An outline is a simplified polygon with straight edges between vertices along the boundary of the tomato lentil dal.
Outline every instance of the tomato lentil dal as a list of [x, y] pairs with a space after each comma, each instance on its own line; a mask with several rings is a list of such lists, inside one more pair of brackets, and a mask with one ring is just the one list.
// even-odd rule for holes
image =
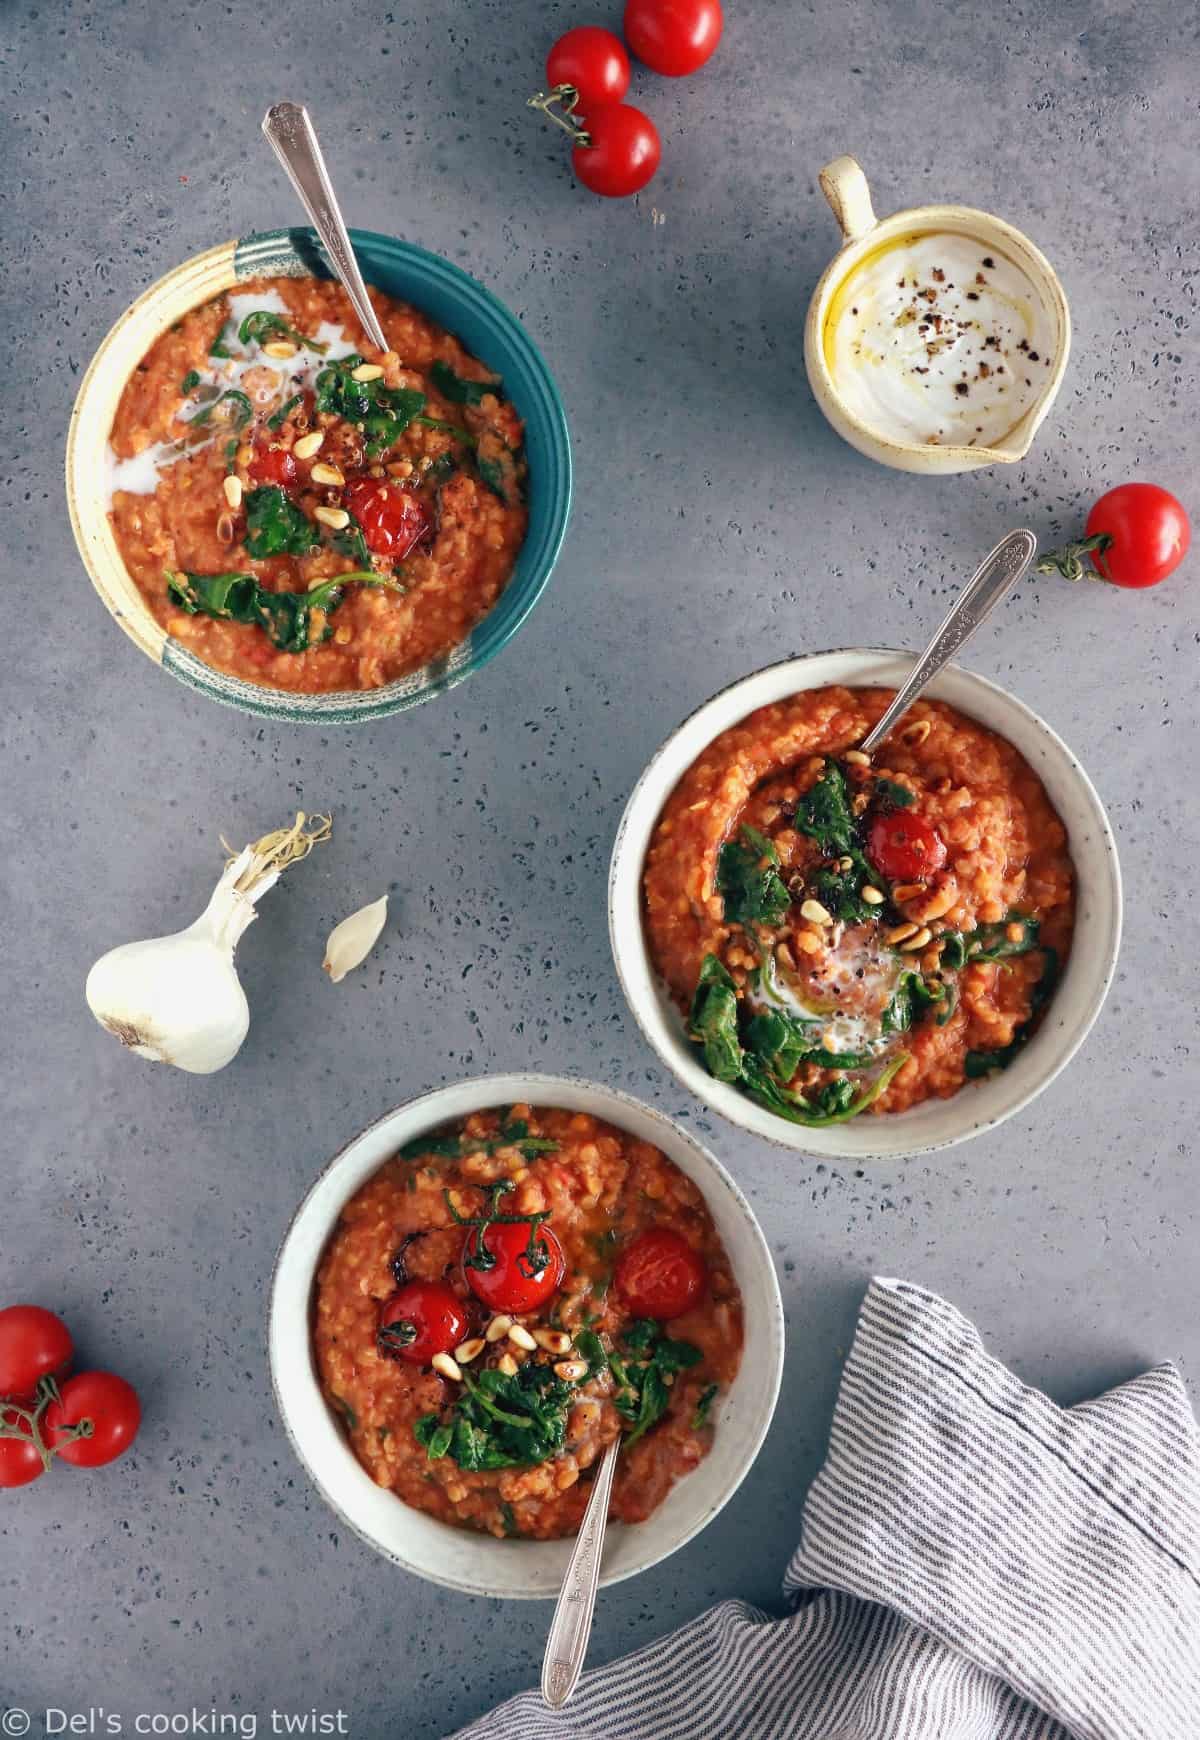
[[[577, 1533], [601, 1452], [631, 1423], [621, 1411], [624, 1338], [638, 1335], [633, 1315], [611, 1276], [622, 1253], [651, 1228], [679, 1233], [705, 1267], [703, 1296], [662, 1328], [663, 1335], [696, 1351], [694, 1362], [666, 1375], [666, 1408], [651, 1428], [630, 1441], [618, 1461], [611, 1514], [624, 1523], [642, 1522], [663, 1501], [674, 1482], [697, 1466], [713, 1441], [711, 1405], [738, 1372], [743, 1334], [741, 1297], [727, 1256], [699, 1189], [657, 1148], [587, 1114], [519, 1106], [471, 1115], [448, 1142], [444, 1132], [393, 1157], [347, 1202], [318, 1270], [315, 1301], [315, 1349], [323, 1393], [344, 1422], [354, 1453], [373, 1479], [405, 1502], [446, 1522], [502, 1536], [548, 1539]], [[600, 1337], [612, 1363], [571, 1383], [560, 1451], [531, 1465], [470, 1470], [448, 1454], [432, 1457], [417, 1437], [418, 1422], [451, 1417], [467, 1383], [477, 1386], [482, 1372], [537, 1365], [548, 1380], [568, 1341], [588, 1330]], [[481, 1214], [497, 1182], [513, 1185], [504, 1203], [519, 1215], [544, 1215], [567, 1260], [562, 1290], [535, 1312], [513, 1314], [522, 1346], [507, 1332], [487, 1341], [488, 1324], [504, 1325], [475, 1297], [463, 1268], [464, 1234], [449, 1205], [465, 1218]], [[396, 1287], [398, 1250], [406, 1279], [450, 1284], [470, 1319], [460, 1381], [380, 1350], [380, 1307]], [[525, 1344], [539, 1335], [555, 1350]]]
[[[372, 291], [372, 300], [391, 349], [377, 360], [340, 285], [310, 277], [252, 280], [192, 311], [155, 342], [124, 388], [111, 433], [111, 521], [122, 558], [160, 625], [212, 667], [256, 683], [299, 693], [371, 689], [447, 655], [494, 604], [512, 573], [526, 531], [521, 420], [497, 383], [454, 337], [411, 307]], [[321, 583], [370, 570], [371, 582], [348, 584], [327, 610], [319, 603], [301, 612], [305, 630], [287, 650], [248, 612], [192, 613], [168, 587], [170, 574], [250, 576], [266, 593], [307, 595]], [[365, 363], [400, 410], [391, 439], [373, 441], [370, 421], [320, 409], [320, 373]], [[279, 488], [311, 523], [311, 550], [256, 557], [247, 550], [247, 505], [261, 488]], [[241, 322], [257, 309], [262, 340], [239, 338]], [[273, 618], [269, 598], [259, 617]]]
[[[832, 1087], [852, 1079], [830, 1054], [862, 1052], [861, 1090], [890, 1058], [895, 1071], [866, 1110], [899, 1113], [932, 1096], [951, 1097], [972, 1077], [1006, 1065], [1032, 1030], [1070, 946], [1074, 919], [1074, 876], [1065, 829], [1036, 774], [1010, 743], [941, 701], [920, 701], [869, 762], [854, 750], [894, 697], [892, 690], [827, 687], [764, 706], [716, 737], [680, 780], [655, 826], [643, 871], [644, 921], [651, 958], [681, 1010], [689, 1012], [695, 1040], [702, 970], [718, 982], [728, 1015], [723, 1035], [731, 1081], [752, 1008], [793, 1018], [794, 1048], [765, 1087], [751, 1057], [742, 1091], [786, 1116], [789, 1103], [817, 1110]], [[911, 878], [883, 875], [871, 861], [871, 818], [898, 816], [897, 840], [938, 845], [937, 868]], [[837, 775], [857, 831], [839, 847], [808, 834], [816, 785]], [[742, 858], [767, 915], [762, 923], [732, 921], [727, 912], [730, 841], [742, 842]], [[818, 1121], [802, 1108], [795, 1122]]]

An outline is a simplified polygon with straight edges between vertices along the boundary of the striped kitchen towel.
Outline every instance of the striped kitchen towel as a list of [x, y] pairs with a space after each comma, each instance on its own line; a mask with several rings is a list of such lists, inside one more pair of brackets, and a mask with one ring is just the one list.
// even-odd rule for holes
[[1200, 1436], [1177, 1371], [1162, 1365], [1094, 1401], [1064, 1411], [988, 1357], [973, 1326], [945, 1301], [910, 1284], [877, 1278], [868, 1290], [842, 1381], [827, 1460], [810, 1491], [785, 1585], [791, 1611], [780, 1619], [729, 1600], [665, 1639], [585, 1676], [567, 1710], [552, 1715], [536, 1693], [524, 1693], [460, 1734], [466, 1740], [1200, 1740]]

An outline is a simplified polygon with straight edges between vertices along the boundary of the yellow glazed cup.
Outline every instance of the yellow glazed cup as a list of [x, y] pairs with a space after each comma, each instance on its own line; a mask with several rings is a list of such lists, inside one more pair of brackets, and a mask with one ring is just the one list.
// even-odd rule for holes
[[[1022, 232], [987, 212], [956, 205], [932, 205], [907, 209], [881, 220], [875, 217], [865, 173], [853, 157], [841, 156], [820, 171], [819, 182], [841, 228], [844, 243], [820, 279], [810, 302], [805, 329], [805, 364], [812, 391], [825, 417], [843, 438], [864, 455], [896, 469], [923, 474], [950, 474], [1023, 459], [1052, 405], [1066, 371], [1071, 341], [1070, 314], [1061, 281], [1043, 254]], [[1040, 293], [1054, 323], [1054, 364], [1038, 397], [1003, 439], [994, 447], [915, 444], [896, 439], [869, 427], [848, 408], [827, 365], [824, 334], [834, 297], [865, 258], [880, 247], [909, 233], [930, 231], [965, 234], [1004, 253], [1023, 269]]]

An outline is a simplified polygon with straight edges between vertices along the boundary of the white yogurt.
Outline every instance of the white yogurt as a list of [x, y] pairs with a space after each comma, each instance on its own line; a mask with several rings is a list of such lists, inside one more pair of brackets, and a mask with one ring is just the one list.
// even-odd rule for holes
[[925, 232], [899, 237], [864, 257], [832, 298], [824, 332], [825, 358], [835, 385], [846, 407], [876, 434], [911, 444], [993, 446], [1001, 441], [1040, 397], [1053, 367], [1053, 315], [1027, 272], [994, 247], [957, 232]]

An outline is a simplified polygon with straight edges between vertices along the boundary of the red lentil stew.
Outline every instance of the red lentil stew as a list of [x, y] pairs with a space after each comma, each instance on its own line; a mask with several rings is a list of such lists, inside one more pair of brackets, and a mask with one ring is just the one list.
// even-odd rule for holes
[[391, 349], [376, 357], [340, 285], [311, 278], [257, 279], [192, 311], [152, 346], [123, 391], [111, 434], [111, 519], [121, 556], [159, 623], [212, 667], [256, 683], [302, 693], [374, 688], [448, 654], [495, 602], [511, 575], [525, 534], [523, 425], [496, 379], [450, 335], [411, 307], [374, 292], [371, 297]]
[[611, 1515], [628, 1524], [648, 1518], [677, 1480], [699, 1464], [712, 1442], [714, 1404], [737, 1374], [743, 1336], [741, 1299], [727, 1256], [699, 1190], [659, 1149], [589, 1115], [520, 1106], [473, 1114], [455, 1128], [416, 1140], [393, 1157], [347, 1204], [320, 1264], [316, 1286], [314, 1342], [323, 1392], [344, 1422], [354, 1453], [375, 1482], [440, 1520], [500, 1536], [546, 1539], [576, 1534], [603, 1449], [623, 1433]]
[[1010, 743], [943, 703], [920, 701], [871, 759], [855, 748], [892, 700], [894, 691], [830, 687], [806, 692], [759, 709], [718, 736], [684, 775], [655, 826], [644, 873], [644, 920], [651, 957], [688, 1021], [688, 1031], [710, 1073], [789, 1122], [822, 1128], [860, 1114], [901, 1112], [931, 1096], [951, 1097], [969, 1080], [1008, 1066], [1035, 1029], [1071, 947], [1075, 880], [1065, 830], [1038, 777]]

